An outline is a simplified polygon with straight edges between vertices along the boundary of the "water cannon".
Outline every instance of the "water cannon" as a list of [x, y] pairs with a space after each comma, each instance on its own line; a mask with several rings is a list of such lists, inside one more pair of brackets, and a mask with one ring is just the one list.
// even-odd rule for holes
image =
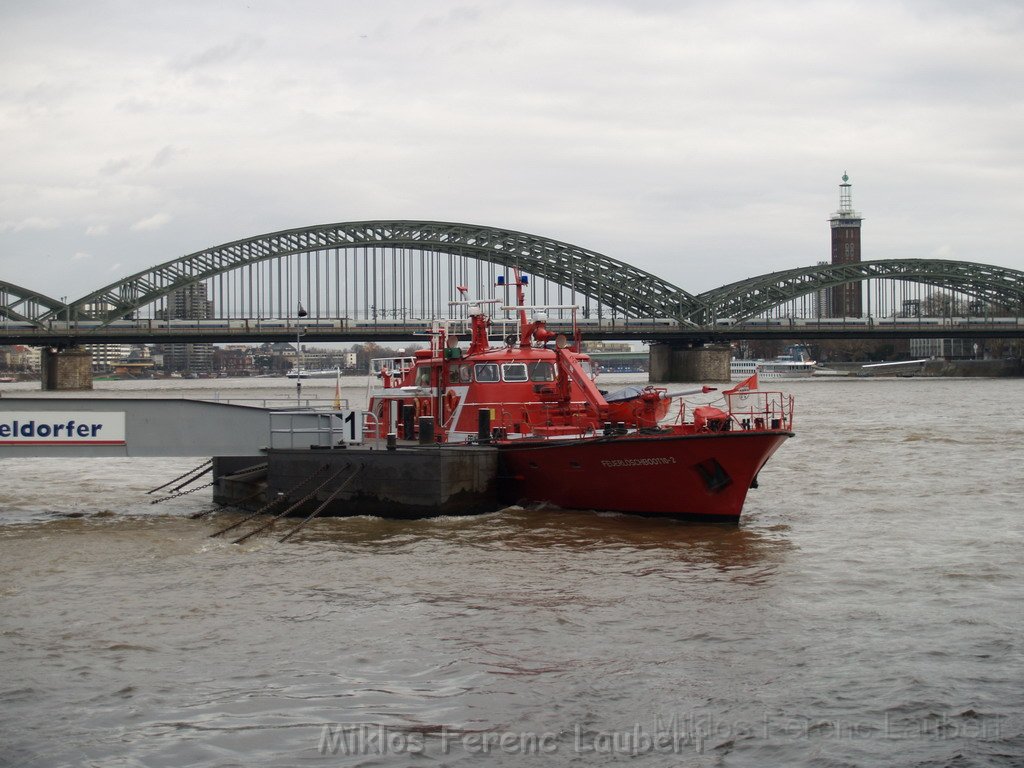
[[660, 393], [661, 399], [668, 399], [672, 398], [698, 394], [706, 394], [715, 391], [719, 388], [705, 385], [698, 389], [689, 390], [674, 392], [664, 392]]

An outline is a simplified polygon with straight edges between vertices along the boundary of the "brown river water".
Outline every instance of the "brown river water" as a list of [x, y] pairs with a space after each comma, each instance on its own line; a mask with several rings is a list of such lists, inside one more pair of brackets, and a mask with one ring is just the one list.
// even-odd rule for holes
[[[193, 521], [188, 515], [211, 508], [208, 489], [153, 506], [146, 491], [188, 470], [202, 459], [5, 459], [0, 467], [0, 764], [12, 766], [356, 766], [583, 765], [617, 763], [660, 766], [1024, 766], [1024, 413], [1021, 380], [914, 379], [780, 382], [797, 397], [797, 435], [778, 451], [749, 495], [740, 526], [702, 525], [588, 512], [513, 508], [477, 517], [398, 521], [367, 517], [317, 520], [288, 543], [257, 537], [240, 546], [209, 536], [239, 515], [223, 510]], [[226, 381], [100, 384], [94, 395], [187, 396], [290, 397], [288, 382]], [[3, 397], [38, 394], [33, 385], [3, 385]], [[328, 380], [303, 387], [329, 402], [334, 384]], [[364, 385], [347, 380], [344, 395], [360, 405]], [[615, 387], [629, 376], [602, 379]]]

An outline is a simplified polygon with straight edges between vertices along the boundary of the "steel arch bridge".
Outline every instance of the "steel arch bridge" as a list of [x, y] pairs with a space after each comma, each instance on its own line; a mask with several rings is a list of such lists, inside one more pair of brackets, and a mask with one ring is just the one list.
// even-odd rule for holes
[[710, 328], [723, 317], [738, 322], [761, 315], [790, 301], [848, 283], [867, 282], [870, 308], [870, 281], [888, 280], [927, 285], [971, 296], [1011, 314], [1024, 315], [1024, 272], [972, 262], [915, 259], [872, 261], [843, 265], [820, 265], [757, 276], [694, 295], [650, 273], [600, 253], [557, 240], [506, 229], [455, 223], [405, 220], [325, 224], [260, 235], [209, 248], [144, 270], [66, 304], [46, 295], [0, 281], [0, 316], [45, 328], [48, 321], [86, 319], [109, 323], [169, 297], [176, 290], [215, 278], [258, 268], [296, 256], [351, 249], [406, 249], [425, 261], [427, 253], [460, 256], [505, 268], [519, 268], [531, 275], [567, 287], [628, 318], [674, 318], [686, 329]]
[[65, 303], [41, 293], [8, 282], [0, 281], [0, 317], [4, 317], [14, 320], [37, 324], [41, 318], [54, 316], [67, 310]]
[[988, 304], [998, 306], [1019, 316], [1024, 312], [1024, 272], [979, 263], [930, 259], [902, 259], [870, 261], [838, 265], [822, 265], [771, 273], [743, 280], [699, 294], [702, 308], [687, 318], [699, 325], [713, 324], [719, 317], [740, 321], [756, 317], [784, 303], [840, 285], [877, 279], [887, 279], [929, 285], [946, 290], [968, 294]]
[[652, 274], [621, 261], [575, 245], [512, 230], [455, 223], [416, 221], [366, 221], [306, 227], [261, 235], [210, 248], [156, 266], [99, 289], [71, 303], [71, 316], [113, 321], [178, 289], [234, 270], [288, 256], [328, 250], [363, 247], [398, 248], [468, 257], [515, 269], [564, 285], [628, 316], [686, 317], [698, 310], [699, 302], [693, 295]]

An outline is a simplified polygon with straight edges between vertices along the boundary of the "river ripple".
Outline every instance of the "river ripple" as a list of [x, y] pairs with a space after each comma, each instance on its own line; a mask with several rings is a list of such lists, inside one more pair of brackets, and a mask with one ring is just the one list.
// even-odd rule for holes
[[[603, 514], [513, 508], [481, 517], [404, 521], [363, 518], [317, 520], [290, 543], [256, 538], [239, 547], [208, 535], [237, 517], [223, 512], [193, 521], [187, 515], [210, 506], [204, 491], [153, 507], [144, 492], [199, 462], [192, 460], [4, 460], [0, 498], [0, 762], [17, 766], [471, 765], [487, 750], [492, 764], [578, 765], [629, 759], [660, 766], [1015, 766], [1024, 763], [1023, 538], [1020, 485], [1024, 431], [1018, 380], [909, 380], [787, 382], [798, 399], [798, 436], [779, 451], [750, 495], [740, 527], [687, 524]], [[237, 396], [266, 397], [288, 391], [252, 383], [234, 386]], [[167, 396], [142, 384], [98, 393]], [[346, 395], [358, 400], [361, 385], [347, 381]]]

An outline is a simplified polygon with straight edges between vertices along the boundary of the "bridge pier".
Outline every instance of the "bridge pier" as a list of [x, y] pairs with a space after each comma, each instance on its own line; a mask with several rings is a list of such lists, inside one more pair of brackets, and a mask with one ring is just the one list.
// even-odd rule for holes
[[706, 345], [666, 342], [650, 344], [650, 369], [649, 380], [654, 383], [671, 382], [730, 382], [730, 347], [720, 345]]
[[69, 391], [93, 389], [91, 360], [92, 356], [91, 352], [78, 347], [63, 349], [45, 348], [41, 349], [41, 389], [45, 391]]

